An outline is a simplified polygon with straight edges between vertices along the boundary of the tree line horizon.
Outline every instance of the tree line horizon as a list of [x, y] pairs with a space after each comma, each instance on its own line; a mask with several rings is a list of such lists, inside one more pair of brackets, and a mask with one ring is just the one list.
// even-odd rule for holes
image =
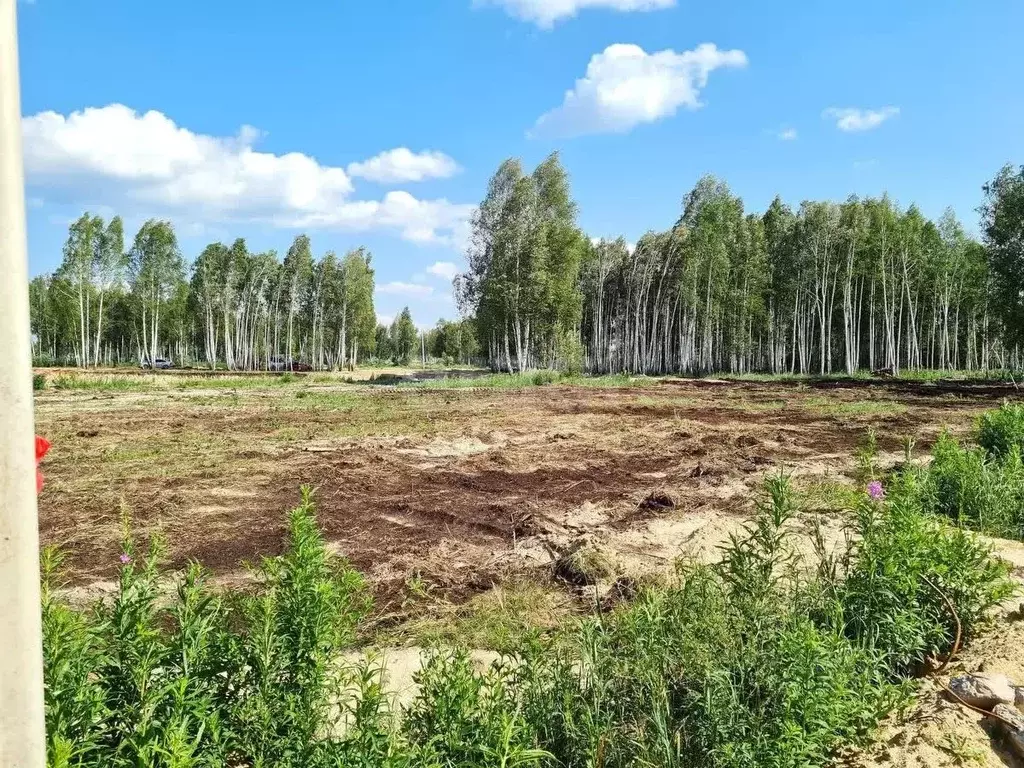
[[389, 326], [377, 323], [372, 255], [364, 248], [314, 257], [309, 236], [298, 235], [282, 259], [273, 251], [251, 253], [241, 237], [229, 245], [211, 242], [187, 268], [170, 221], [148, 220], [125, 249], [122, 219], [84, 215], [70, 225], [59, 268], [30, 282], [31, 310], [36, 363], [98, 365], [169, 356], [186, 363], [240, 370], [266, 369], [272, 357], [301, 358], [317, 369], [340, 369], [371, 361], [407, 362], [420, 356], [514, 372], [551, 367], [577, 373], [854, 373], [860, 370], [984, 370], [1021, 367], [1020, 343], [1024, 334], [1024, 167], [1004, 166], [982, 190], [979, 241], [970, 237], [950, 209], [931, 221], [913, 204], [903, 209], [888, 197], [848, 197], [844, 202], [804, 201], [795, 210], [777, 196], [763, 213], [749, 212], [724, 181], [705, 175], [683, 198], [679, 219], [667, 230], [648, 230], [631, 250], [624, 239], [591, 241], [577, 225], [578, 208], [557, 152], [528, 174], [514, 157], [501, 163], [472, 219], [466, 270], [452, 281], [461, 319], [441, 321], [421, 337], [406, 306]]

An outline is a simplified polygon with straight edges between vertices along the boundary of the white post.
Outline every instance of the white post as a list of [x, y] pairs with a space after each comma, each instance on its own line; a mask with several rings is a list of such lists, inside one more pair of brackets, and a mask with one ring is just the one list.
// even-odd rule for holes
[[44, 768], [45, 756], [38, 537], [35, 478], [33, 405], [25, 218], [15, 0], [0, 0], [0, 348], [4, 357], [0, 366], [0, 766], [7, 768]]

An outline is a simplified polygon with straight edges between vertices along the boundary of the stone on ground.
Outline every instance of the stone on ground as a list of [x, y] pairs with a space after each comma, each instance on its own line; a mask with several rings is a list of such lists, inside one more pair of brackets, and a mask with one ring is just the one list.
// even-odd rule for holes
[[998, 704], [1014, 705], [1016, 700], [1016, 691], [1012, 683], [1005, 675], [990, 673], [979, 672], [959, 676], [951, 680], [949, 684], [950, 689], [961, 699], [972, 706], [987, 710], [991, 709]]

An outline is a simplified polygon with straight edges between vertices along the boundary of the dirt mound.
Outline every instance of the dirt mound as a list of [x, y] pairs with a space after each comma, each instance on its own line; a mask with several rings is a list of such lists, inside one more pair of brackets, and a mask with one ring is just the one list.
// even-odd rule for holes
[[601, 581], [610, 579], [614, 574], [616, 569], [613, 557], [609, 551], [592, 537], [582, 537], [565, 548], [554, 561], [553, 572], [555, 577], [567, 584], [578, 587], [594, 585]]

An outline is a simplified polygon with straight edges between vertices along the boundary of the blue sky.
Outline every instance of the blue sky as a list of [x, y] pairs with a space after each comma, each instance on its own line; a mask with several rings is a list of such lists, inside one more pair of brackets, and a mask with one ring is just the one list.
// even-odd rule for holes
[[420, 324], [455, 315], [448, 276], [461, 265], [467, 218], [500, 161], [518, 155], [529, 167], [557, 148], [571, 176], [583, 229], [592, 236], [636, 238], [675, 222], [683, 195], [707, 171], [725, 179], [751, 210], [762, 210], [777, 192], [790, 202], [883, 193], [935, 216], [950, 205], [973, 231], [982, 185], [1004, 162], [1024, 163], [1023, 4], [1016, 0], [905, 2], [866, 0], [857, 3], [657, 0], [367, 0], [240, 1], [38, 0], [18, 3], [31, 269], [35, 275], [57, 266], [68, 221], [87, 209], [107, 216], [121, 212], [131, 233], [150, 215], [172, 219], [190, 260], [210, 241], [245, 236], [252, 250], [285, 249], [298, 231], [310, 234], [316, 254], [366, 245], [375, 255], [378, 313], [386, 318], [408, 303]]

